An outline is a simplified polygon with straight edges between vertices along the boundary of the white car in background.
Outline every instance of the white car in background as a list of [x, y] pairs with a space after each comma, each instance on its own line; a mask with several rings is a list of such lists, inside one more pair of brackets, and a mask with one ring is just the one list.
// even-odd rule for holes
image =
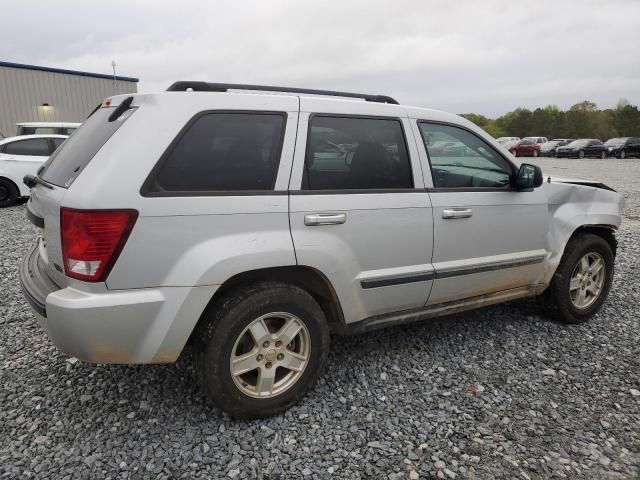
[[22, 135], [43, 134], [47, 135], [51, 134], [70, 135], [80, 126], [80, 122], [22, 122], [16, 124], [17, 128], [17, 135]]
[[23, 135], [0, 140], [0, 208], [12, 206], [21, 198], [29, 195], [30, 190], [23, 182], [23, 177], [28, 174], [36, 175], [38, 170], [48, 158], [64, 141], [68, 137], [64, 135], [52, 134], [50, 135]]
[[496, 141], [503, 146], [508, 150], [509, 150], [514, 146], [521, 140], [520, 137], [500, 137], [496, 139]]

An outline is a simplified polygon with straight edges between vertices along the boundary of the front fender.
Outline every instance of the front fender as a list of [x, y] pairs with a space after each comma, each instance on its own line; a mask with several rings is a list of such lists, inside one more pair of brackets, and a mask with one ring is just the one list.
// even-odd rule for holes
[[547, 236], [547, 247], [551, 254], [548, 261], [548, 267], [545, 273], [545, 283], [549, 283], [559, 264], [567, 244], [574, 232], [584, 226], [602, 226], [607, 228], [616, 229], [620, 227], [624, 202], [624, 198], [621, 194], [608, 190], [588, 186], [562, 183], [545, 183], [543, 187], [548, 199], [549, 221], [549, 228]]

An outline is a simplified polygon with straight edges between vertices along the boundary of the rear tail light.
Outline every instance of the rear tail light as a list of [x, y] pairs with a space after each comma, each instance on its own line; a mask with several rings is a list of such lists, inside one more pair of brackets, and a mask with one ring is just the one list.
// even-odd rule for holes
[[77, 210], [65, 208], [61, 208], [61, 233], [63, 260], [66, 275], [72, 278], [92, 282], [100, 282], [105, 280], [123, 248], [136, 221], [138, 214], [137, 210]]

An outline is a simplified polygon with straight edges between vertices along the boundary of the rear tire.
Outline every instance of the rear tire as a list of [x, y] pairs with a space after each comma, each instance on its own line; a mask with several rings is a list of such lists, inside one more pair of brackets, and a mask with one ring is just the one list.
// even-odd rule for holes
[[602, 151], [604, 152], [601, 152], [601, 156], [599, 157], [603, 160], [606, 159], [607, 155], [606, 156], [606, 152]]
[[10, 207], [16, 204], [20, 196], [19, 188], [10, 180], [4, 178], [0, 178], [0, 208]]
[[200, 349], [197, 362], [199, 376], [203, 388], [214, 403], [235, 418], [262, 418], [280, 413], [300, 401], [318, 379], [326, 360], [330, 342], [327, 321], [318, 303], [304, 290], [288, 284], [272, 282], [265, 282], [229, 292], [211, 305], [205, 313], [206, 321], [200, 332]]
[[512, 150], [511, 153], [514, 157], [518, 157], [517, 151], [516, 150]]
[[[565, 323], [576, 324], [586, 322], [599, 310], [606, 299], [611, 287], [614, 270], [614, 257], [611, 247], [608, 242], [601, 237], [593, 234], [582, 234], [570, 240], [565, 249], [564, 254], [549, 286], [538, 300], [544, 311], [553, 318]], [[581, 267], [586, 257], [585, 275], [581, 275]], [[602, 262], [600, 269], [596, 272], [598, 259]], [[594, 259], [592, 264], [589, 259]]]
[[584, 159], [585, 155], [585, 152], [582, 150], [580, 150], [578, 156], [578, 158], [583, 159]]

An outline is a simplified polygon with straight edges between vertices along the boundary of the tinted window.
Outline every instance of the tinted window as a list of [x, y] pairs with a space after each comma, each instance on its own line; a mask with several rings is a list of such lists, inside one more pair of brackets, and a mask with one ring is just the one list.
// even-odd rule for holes
[[434, 185], [437, 188], [504, 188], [509, 187], [512, 170], [510, 163], [482, 139], [466, 130], [452, 126], [419, 122], [422, 137], [429, 155]]
[[5, 146], [4, 153], [14, 155], [41, 156], [49, 156], [49, 146], [46, 138], [38, 138], [36, 139], [22, 140], [10, 143]]
[[52, 137], [51, 140], [53, 144], [53, 151], [55, 151], [65, 140], [65, 138]]
[[157, 174], [148, 188], [149, 192], [196, 192], [258, 190], [270, 190], [274, 188], [282, 145], [285, 118], [283, 114], [237, 113], [207, 113], [197, 118], [171, 148], [161, 163]]
[[80, 174], [107, 141], [124, 123], [136, 111], [135, 107], [126, 111], [113, 121], [108, 121], [109, 116], [114, 112], [115, 108], [100, 108], [93, 113], [64, 144], [63, 148], [58, 148], [49, 158], [41, 175], [43, 179], [53, 184], [67, 188]]
[[311, 116], [303, 180], [303, 189], [313, 190], [340, 189], [384, 189], [413, 188], [413, 183], [404, 134], [399, 120], [344, 117]]

